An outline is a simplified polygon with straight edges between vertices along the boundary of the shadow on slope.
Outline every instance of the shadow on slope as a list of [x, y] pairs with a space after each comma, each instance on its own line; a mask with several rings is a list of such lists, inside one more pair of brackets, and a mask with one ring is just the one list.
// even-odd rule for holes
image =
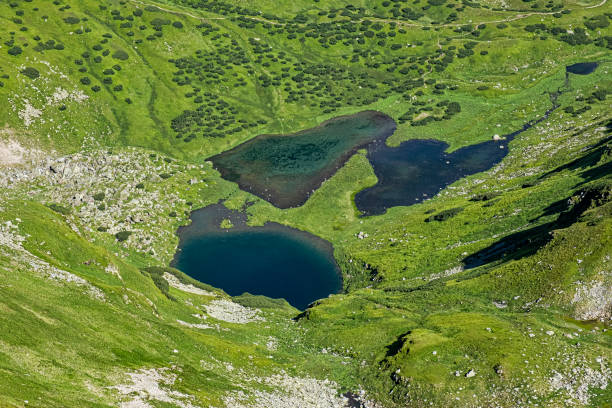
[[[501, 261], [515, 260], [535, 253], [552, 239], [553, 230], [569, 227], [579, 219], [585, 211], [591, 208], [601, 206], [610, 201], [612, 186], [612, 182], [609, 176], [612, 174], [612, 145], [611, 147], [612, 137], [611, 135], [588, 149], [584, 155], [545, 174], [540, 179], [565, 170], [583, 170], [579, 175], [585, 180], [575, 186], [577, 188], [583, 186], [580, 190], [566, 198], [550, 204], [539, 217], [530, 221], [535, 222], [544, 217], [558, 214], [556, 220], [514, 233], [501, 239], [487, 247], [463, 259], [465, 268], [470, 269], [494, 262]], [[608, 134], [612, 131], [612, 120], [606, 124]], [[585, 186], [588, 182], [593, 184]]]

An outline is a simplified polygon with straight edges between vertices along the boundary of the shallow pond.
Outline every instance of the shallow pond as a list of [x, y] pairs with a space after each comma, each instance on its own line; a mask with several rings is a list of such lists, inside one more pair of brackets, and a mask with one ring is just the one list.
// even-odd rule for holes
[[289, 135], [261, 135], [228, 151], [210, 158], [216, 168], [226, 180], [237, 182], [241, 189], [248, 191], [270, 202], [278, 208], [287, 208], [302, 205], [313, 191], [317, 189], [324, 180], [332, 176], [358, 149], [366, 147], [378, 140], [383, 141], [395, 131], [396, 125], [392, 118], [379, 112], [365, 111], [349, 116], [343, 116], [324, 122], [319, 126]]
[[572, 65], [566, 66], [566, 72], [576, 74], [582, 75], [586, 75], [592, 73], [598, 67], [598, 63], [594, 62], [584, 62], [578, 63]]
[[[222, 289], [233, 296], [248, 292], [252, 294], [263, 295], [273, 298], [284, 298], [293, 306], [302, 310], [313, 301], [340, 291], [342, 286], [339, 269], [333, 257], [333, 249], [330, 243], [308, 233], [274, 223], [269, 223], [260, 227], [250, 227], [246, 225], [246, 214], [229, 210], [220, 204], [215, 204], [195, 211], [191, 214], [192, 224], [179, 229], [180, 245], [172, 265], [200, 281]], [[220, 228], [222, 220], [230, 220], [234, 227], [228, 229]]]
[[389, 207], [411, 205], [432, 197], [449, 184], [466, 176], [489, 169], [507, 154], [507, 140], [490, 141], [465, 147], [448, 154], [444, 151], [449, 147], [446, 143], [434, 140], [409, 140], [394, 148], [381, 144], [368, 151], [368, 157], [378, 178], [378, 184], [359, 192], [355, 197], [355, 205], [365, 215], [375, 215], [384, 213]]
[[355, 195], [355, 204], [364, 216], [383, 214], [389, 208], [396, 206], [408, 206], [432, 197], [445, 187], [466, 176], [485, 171], [497, 164], [508, 154], [508, 143], [519, 134], [546, 119], [558, 106], [554, 101], [556, 96], [552, 95], [553, 105], [540, 119], [526, 123], [518, 130], [493, 140], [467, 146], [450, 153], [444, 153], [449, 144], [435, 140], [411, 140], [401, 143], [399, 147], [390, 147], [383, 143], [377, 143], [368, 149], [368, 158], [378, 179], [377, 184], [361, 191]]

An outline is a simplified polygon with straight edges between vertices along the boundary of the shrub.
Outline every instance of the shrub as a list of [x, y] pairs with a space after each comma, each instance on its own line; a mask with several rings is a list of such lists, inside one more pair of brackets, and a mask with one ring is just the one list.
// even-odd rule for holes
[[446, 210], [442, 211], [439, 213], [431, 216], [424, 220], [427, 222], [436, 221], [441, 222], [453, 217], [463, 210], [463, 208], [461, 207], [455, 207], [457, 208], [453, 208]]
[[451, 102], [447, 105], [446, 112], [447, 114], [451, 114], [452, 115], [461, 112], [461, 107], [459, 103], [457, 102]]
[[59, 204], [53, 203], [47, 206], [49, 208], [54, 211], [63, 215], [67, 215], [70, 214], [71, 210], [69, 207], [66, 207]]
[[277, 299], [268, 298], [268, 297], [260, 295], [253, 295], [247, 292], [239, 296], [232, 298], [235, 302], [243, 306], [248, 307], [262, 309], [290, 309], [292, 308], [286, 300], [281, 298]]
[[607, 17], [604, 15], [599, 15], [590, 18], [584, 23], [587, 28], [591, 30], [595, 30], [598, 28], [605, 28], [609, 26], [610, 24]]
[[116, 232], [115, 237], [118, 242], [122, 242], [127, 240], [132, 234], [132, 232], [130, 231], [121, 231], [117, 233]]
[[72, 17], [67, 17], [62, 20], [67, 24], [78, 24], [80, 21], [80, 19], [76, 17], [74, 17], [70, 16]]
[[605, 89], [599, 89], [592, 94], [597, 100], [602, 101], [606, 100], [607, 94], [608, 96], [608, 91]]
[[18, 46], [14, 46], [8, 50], [8, 54], [14, 56], [16, 56], [22, 53], [22, 49]]
[[171, 177], [171, 175], [167, 173], [163, 173], [158, 176], [163, 179], [167, 179]]
[[89, 77], [82, 77], [80, 80], [80, 81], [83, 85], [87, 85], [91, 84], [91, 81]]
[[498, 196], [500, 194], [496, 192], [487, 192], [489, 193], [485, 193], [477, 194], [469, 199], [469, 201], [475, 201], [473, 202], [480, 201], [487, 201]]
[[35, 79], [39, 77], [40, 76], [39, 71], [34, 68], [30, 67], [27, 67], [21, 71], [20, 72], [31, 79]]
[[104, 200], [105, 197], [105, 193], [104, 192], [100, 192], [93, 195], [93, 199], [96, 201], [100, 201]]
[[183, 28], [183, 24], [179, 21], [176, 21], [172, 23], [173, 27], [180, 29]]
[[105, 232], [109, 229], [108, 228], [103, 226], [99, 226], [97, 229], [97, 231], [101, 232]]
[[166, 271], [166, 268], [156, 267], [148, 267], [140, 270], [144, 275], [148, 275], [152, 280], [156, 287], [169, 299], [174, 301], [176, 299], [169, 294], [169, 285], [167, 281], [163, 276]]
[[167, 19], [157, 18], [156, 18], [151, 21], [151, 25], [155, 26], [160, 27], [164, 25], [170, 25], [171, 21]]
[[144, 183], [138, 183], [135, 187], [135, 188], [140, 189], [144, 189], [145, 187]]
[[121, 50], [117, 50], [112, 56], [113, 58], [124, 61], [128, 59], [129, 57], [129, 56], [126, 51]]

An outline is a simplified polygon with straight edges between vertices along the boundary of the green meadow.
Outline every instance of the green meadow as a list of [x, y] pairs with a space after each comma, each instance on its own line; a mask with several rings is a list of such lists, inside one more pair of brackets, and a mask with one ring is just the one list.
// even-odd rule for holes
[[[367, 407], [612, 407], [611, 322], [612, 315], [612, 95], [612, 8], [606, 0], [354, 0], [275, 1], [195, 0], [1, 0], [0, 5], [0, 381], [0, 407], [343, 407], [352, 398]], [[419, 204], [390, 208], [385, 214], [363, 218], [354, 204], [354, 195], [378, 181], [364, 149], [357, 152], [299, 207], [280, 209], [222, 178], [208, 159], [262, 134], [289, 134], [316, 126], [329, 119], [368, 110], [380, 111], [396, 120], [397, 130], [386, 142], [392, 147], [414, 138], [446, 141], [449, 152], [511, 133], [551, 111], [548, 117], [510, 141], [506, 158], [489, 170], [460, 179]], [[330, 242], [342, 272], [343, 290], [298, 311], [284, 300], [248, 294], [232, 297], [169, 266], [179, 243], [176, 229], [189, 223], [189, 212], [223, 200], [225, 207], [246, 211], [249, 226], [275, 222], [309, 232]], [[566, 65], [597, 61], [598, 67], [589, 75], [567, 74]]]

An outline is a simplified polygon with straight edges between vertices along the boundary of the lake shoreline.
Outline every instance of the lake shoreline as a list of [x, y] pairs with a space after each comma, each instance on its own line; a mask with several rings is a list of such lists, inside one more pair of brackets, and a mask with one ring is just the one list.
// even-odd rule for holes
[[[206, 159], [212, 162], [215, 168], [225, 180], [236, 182], [241, 189], [251, 193], [271, 203], [277, 208], [284, 209], [299, 207], [305, 203], [313, 192], [319, 188], [323, 182], [331, 177], [356, 153], [361, 149], [368, 148], [374, 144], [383, 143], [397, 130], [397, 124], [391, 117], [381, 112], [370, 110], [366, 110], [350, 115], [343, 115], [325, 121], [315, 127], [288, 134], [265, 134], [259, 135], [229, 150]], [[375, 123], [377, 127], [370, 137], [362, 137], [362, 141], [356, 140], [348, 149], [341, 152], [318, 170], [311, 172], [310, 176], [304, 177], [301, 184], [297, 182], [301, 178], [294, 173], [288, 172], [284, 175], [270, 170], [274, 170], [270, 162], [277, 158], [273, 156], [267, 158], [268, 162], [258, 157], [235, 164], [230, 162], [236, 156], [245, 156], [259, 144], [265, 144], [269, 142], [285, 143], [290, 139], [298, 140], [320, 132], [331, 127], [341, 126], [348, 121], [362, 119]], [[292, 194], [278, 190], [280, 184], [291, 184]], [[364, 128], [358, 126], [354, 129], [357, 133]], [[247, 166], [252, 166], [249, 172], [243, 171]], [[282, 156], [286, 152], [276, 152], [277, 156]], [[263, 150], [263, 156], [271, 152]], [[324, 161], [319, 156], [315, 160]], [[296, 154], [291, 152], [286, 155]]]
[[[229, 290], [195, 274], [187, 268], [181, 268], [183, 249], [187, 246], [203, 238], [221, 241], [236, 235], [251, 236], [258, 240], [268, 237], [272, 234], [282, 240], [286, 240], [303, 246], [309, 251], [315, 251], [327, 261], [332, 267], [336, 284], [333, 289], [328, 295], [342, 293], [343, 283], [342, 272], [334, 256], [334, 246], [329, 242], [311, 233], [274, 222], [267, 222], [261, 226], [251, 226], [247, 224], [248, 217], [245, 210], [240, 211], [227, 208], [220, 202], [192, 211], [190, 215], [191, 223], [178, 228], [177, 233], [179, 240], [178, 247], [170, 266], [180, 269], [191, 277], [204, 283], [219, 287], [232, 296], [236, 296], [243, 293], [233, 293]], [[253, 294], [260, 294], [274, 298], [283, 298], [298, 309], [303, 310], [284, 296], [272, 296], [262, 293], [255, 288], [244, 291]], [[222, 228], [220, 223], [224, 220], [230, 220], [232, 228]], [[322, 298], [318, 297], [307, 304]], [[303, 304], [304, 309], [309, 305]], [[328, 267], [327, 273], [331, 272]]]

